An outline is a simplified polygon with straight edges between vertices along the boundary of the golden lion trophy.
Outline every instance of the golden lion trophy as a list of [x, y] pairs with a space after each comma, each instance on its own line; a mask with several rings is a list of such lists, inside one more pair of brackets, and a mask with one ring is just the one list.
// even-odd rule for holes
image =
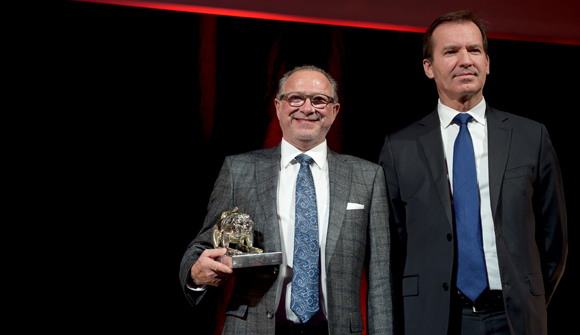
[[227, 248], [226, 254], [220, 257], [218, 260], [232, 268], [240, 268], [273, 265], [277, 265], [282, 263], [282, 252], [263, 253], [262, 249], [253, 246], [254, 238], [254, 224], [248, 214], [241, 213], [237, 213], [238, 208], [236, 206], [233, 210], [223, 212], [220, 219], [213, 228], [213, 242], [214, 248]]

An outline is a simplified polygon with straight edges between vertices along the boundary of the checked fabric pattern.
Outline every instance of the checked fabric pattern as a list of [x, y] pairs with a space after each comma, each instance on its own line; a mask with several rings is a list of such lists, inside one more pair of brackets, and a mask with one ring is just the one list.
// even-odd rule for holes
[[309, 166], [313, 159], [307, 155], [301, 154], [295, 158], [300, 164], [296, 185], [295, 206], [295, 224], [294, 241], [293, 272], [291, 296], [291, 309], [304, 324], [319, 310], [319, 251], [317, 202], [313, 177]]
[[479, 195], [476, 171], [475, 158], [472, 140], [467, 125], [473, 117], [466, 113], [460, 113], [453, 120], [461, 126], [454, 145], [453, 168], [453, 194], [457, 236], [458, 255], [457, 288], [470, 299], [474, 302], [488, 285], [482, 238]]

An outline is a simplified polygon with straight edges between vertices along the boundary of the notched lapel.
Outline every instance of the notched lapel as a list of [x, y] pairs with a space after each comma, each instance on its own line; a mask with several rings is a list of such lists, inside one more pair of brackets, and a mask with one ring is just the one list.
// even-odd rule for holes
[[265, 222], [261, 223], [264, 227], [263, 231], [264, 237], [264, 252], [270, 252], [281, 251], [280, 233], [277, 212], [277, 192], [278, 178], [280, 170], [280, 158], [281, 150], [279, 146], [268, 153], [263, 157], [256, 160], [256, 178], [258, 190], [258, 200], [264, 214]]
[[333, 153], [329, 150], [327, 157], [329, 180], [329, 187], [330, 191], [329, 198], [329, 221], [326, 244], [326, 266], [328, 267], [338, 241], [346, 213], [346, 208], [350, 193], [350, 184], [352, 172], [350, 167], [342, 161]]
[[490, 194], [490, 199], [493, 216], [495, 216], [502, 184], [510, 149], [512, 129], [511, 125], [507, 122], [508, 118], [507, 115], [488, 106], [487, 105], [488, 141], [489, 172]]
[[449, 224], [453, 225], [452, 209], [447, 169], [445, 161], [445, 156], [443, 148], [442, 137], [440, 127], [440, 121], [436, 110], [424, 118], [419, 124], [424, 127], [424, 133], [419, 138], [426, 159], [438, 194], [445, 211]]

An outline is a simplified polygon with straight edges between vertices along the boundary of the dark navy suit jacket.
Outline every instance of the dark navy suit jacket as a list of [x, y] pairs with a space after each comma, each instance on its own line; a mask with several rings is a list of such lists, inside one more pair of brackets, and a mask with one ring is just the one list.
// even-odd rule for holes
[[[495, 228], [499, 265], [505, 306], [512, 334], [547, 334], [546, 307], [564, 271], [567, 249], [566, 213], [559, 165], [548, 134], [543, 125], [528, 119], [486, 107], [488, 140], [490, 197]], [[456, 294], [455, 281], [456, 250], [452, 198], [449, 186], [438, 114], [436, 110], [427, 116], [402, 130], [387, 136], [380, 157], [380, 163], [385, 171], [391, 207], [391, 227], [397, 227], [399, 242], [396, 261], [400, 264], [396, 283], [403, 306], [405, 335], [448, 334], [452, 294]]]

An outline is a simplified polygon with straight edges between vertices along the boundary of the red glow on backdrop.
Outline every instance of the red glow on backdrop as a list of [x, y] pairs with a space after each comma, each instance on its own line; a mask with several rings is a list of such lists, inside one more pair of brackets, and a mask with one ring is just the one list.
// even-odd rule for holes
[[253, 11], [201, 6], [144, 1], [104, 0], [77, 0], [75, 1], [117, 5], [145, 8], [186, 12], [215, 15], [231, 16], [248, 18], [295, 22], [352, 27], [386, 30], [391, 30], [407, 32], [424, 32], [425, 28], [401, 25], [377, 23], [335, 19], [306, 17], [307, 16], [288, 15]]
[[[423, 33], [426, 27], [416, 25], [396, 24], [356, 20], [316, 17], [275, 13], [270, 13], [265, 11], [247, 10], [194, 5], [190, 4], [176, 3], [169, 0], [159, 1], [115, 0], [74, 0], [76, 1], [125, 6], [206, 14], [241, 17], [248, 18], [305, 23], [350, 27], [408, 32]], [[487, 37], [499, 39], [574, 45], [580, 45], [580, 37], [578, 33], [580, 25], [567, 22], [566, 27], [572, 24], [572, 32], [568, 31], [563, 28], [557, 29], [550, 29], [551, 33], [544, 36], [533, 34], [529, 35], [520, 33], [526, 29], [520, 27], [542, 26], [546, 28], [551, 26], [551, 21], [537, 22], [531, 17], [526, 19], [525, 15], [512, 26], [502, 27], [500, 31], [490, 31]], [[580, 9], [580, 4], [571, 4], [570, 13]], [[553, 31], [559, 32], [563, 36], [558, 36]], [[515, 6], [512, 11], [520, 11]], [[496, 11], [500, 11], [496, 7], [492, 7]], [[493, 26], [498, 30], [498, 25]]]

